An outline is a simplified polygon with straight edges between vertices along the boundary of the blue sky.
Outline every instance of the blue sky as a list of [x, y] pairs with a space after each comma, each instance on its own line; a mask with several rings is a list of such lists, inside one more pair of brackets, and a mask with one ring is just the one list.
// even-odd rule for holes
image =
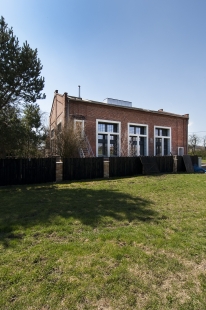
[[0, 14], [13, 29], [21, 44], [27, 40], [32, 48], [37, 48], [39, 57], [43, 65], [42, 74], [45, 78], [45, 87], [46, 99], [39, 102], [41, 110], [49, 113], [53, 98], [54, 90], [58, 89], [60, 93], [66, 92], [70, 95], [78, 96], [78, 85], [81, 85], [81, 98], [102, 101], [108, 97], [131, 101], [135, 107], [153, 110], [163, 109], [168, 112], [183, 114], [189, 113], [190, 117], [189, 133], [196, 133], [200, 136], [206, 136], [205, 114], [206, 92], [206, 0], [200, 0], [80, 0], [0, 0]]

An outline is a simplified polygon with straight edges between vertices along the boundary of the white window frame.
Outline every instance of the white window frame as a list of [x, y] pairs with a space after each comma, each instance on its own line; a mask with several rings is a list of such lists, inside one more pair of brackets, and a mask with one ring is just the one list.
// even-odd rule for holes
[[[108, 136], [107, 153], [108, 154], [107, 157], [110, 157], [110, 145], [109, 143], [110, 139], [110, 135], [117, 135], [118, 137], [118, 146], [117, 157], [120, 156], [121, 144], [121, 138], [120, 140], [121, 134], [121, 122], [108, 120], [100, 119], [96, 119], [96, 156], [99, 157], [101, 157], [98, 154], [98, 135], [101, 134], [107, 134]], [[116, 124], [117, 124], [117, 132], [99, 132], [98, 129], [98, 125], [99, 123]]]
[[[182, 156], [183, 155], [184, 155], [184, 147], [178, 147], [178, 156]], [[182, 150], [183, 150], [183, 154], [182, 155], [180, 155], [181, 151]]]
[[[171, 127], [159, 126], [154, 126], [154, 156], [158, 156], [156, 154], [156, 138], [169, 139], [169, 153], [172, 153], [172, 136]], [[155, 134], [156, 129], [159, 129], [157, 128], [161, 129], [165, 129], [169, 130], [170, 135], [168, 136], [156, 136], [156, 132]], [[162, 154], [159, 156], [165, 156], [164, 153], [164, 147], [162, 147]]]
[[[128, 123], [128, 138], [127, 136], [128, 142], [128, 156], [130, 156], [130, 152], [129, 137], [131, 136], [138, 137], [142, 137], [146, 138], [146, 154], [143, 156], [148, 156], [148, 125], [146, 124], [132, 123]], [[147, 128], [146, 129], [146, 134], [142, 135], [144, 134], [130, 134], [130, 126], [143, 127]], [[139, 151], [139, 145], [138, 147], [138, 153]], [[141, 155], [136, 155], [139, 156]]]

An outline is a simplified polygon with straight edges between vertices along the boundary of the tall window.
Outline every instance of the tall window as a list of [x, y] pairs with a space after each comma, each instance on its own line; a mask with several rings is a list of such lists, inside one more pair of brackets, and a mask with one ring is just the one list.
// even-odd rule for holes
[[113, 156], [119, 156], [119, 137], [120, 123], [109, 121], [105, 121], [97, 120], [97, 152], [98, 156], [108, 157]]
[[155, 155], [160, 156], [166, 155], [170, 155], [171, 149], [171, 128], [165, 127], [155, 127]]
[[129, 135], [129, 139], [128, 137], [129, 145], [129, 156], [146, 156], [148, 152], [147, 150], [148, 138], [148, 127], [147, 125], [129, 124], [128, 125], [129, 131], [128, 129]]

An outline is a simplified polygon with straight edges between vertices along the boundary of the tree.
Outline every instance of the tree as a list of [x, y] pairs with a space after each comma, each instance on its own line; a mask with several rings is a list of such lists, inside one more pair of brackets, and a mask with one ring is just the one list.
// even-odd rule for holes
[[193, 155], [195, 153], [196, 145], [197, 147], [198, 143], [200, 143], [201, 140], [200, 137], [193, 133], [194, 134], [189, 135], [189, 138], [188, 142], [190, 147], [191, 147]]
[[58, 155], [63, 158], [76, 158], [80, 157], [80, 155], [79, 151], [81, 146], [82, 140], [79, 134], [74, 129], [73, 123], [71, 122], [62, 128], [57, 128], [53, 134], [52, 133], [53, 137], [51, 140], [51, 153], [57, 155]]
[[205, 135], [202, 139], [203, 141], [203, 145], [205, 151], [206, 149], [206, 136]]
[[41, 112], [39, 106], [37, 105], [26, 104], [26, 105], [22, 113], [16, 106], [7, 106], [0, 110], [0, 133], [1, 131], [0, 140], [0, 157], [10, 156], [21, 157], [35, 157], [42, 156], [42, 150], [45, 146], [46, 134], [46, 129], [44, 117], [44, 113]]
[[44, 86], [44, 79], [41, 75], [42, 65], [40, 60], [37, 56], [37, 49], [33, 50], [26, 41], [21, 48], [18, 39], [13, 33], [13, 29], [8, 27], [3, 17], [1, 17], [0, 22], [0, 129], [1, 133], [0, 140], [0, 156], [12, 155], [13, 156], [26, 156], [37, 155], [40, 146], [43, 142], [45, 133], [43, 134], [44, 130], [42, 121], [42, 117], [39, 106], [35, 103], [37, 99], [44, 99], [46, 95], [42, 93]]
[[41, 112], [39, 107], [36, 103], [35, 105], [30, 104], [26, 104], [24, 111], [24, 113], [21, 120], [24, 133], [22, 137], [22, 144], [21, 155], [28, 158], [29, 157], [37, 157], [41, 152], [41, 147], [44, 143], [46, 139], [46, 130], [43, 119], [44, 113]]
[[40, 92], [44, 89], [44, 78], [40, 76], [42, 68], [41, 62], [37, 55], [37, 49], [33, 50], [26, 41], [21, 48], [19, 45], [19, 42], [17, 37], [13, 34], [13, 29], [8, 27], [3, 17], [1, 17], [0, 22], [0, 110], [8, 106], [18, 105], [24, 103], [35, 103], [37, 99], [44, 99], [46, 96]]
[[24, 129], [22, 125], [20, 111], [15, 106], [11, 107], [12, 106], [7, 106], [3, 108], [5, 109], [0, 110], [0, 157], [4, 157], [7, 155], [13, 156], [12, 155], [17, 153], [20, 148], [22, 147], [22, 138], [24, 134]]

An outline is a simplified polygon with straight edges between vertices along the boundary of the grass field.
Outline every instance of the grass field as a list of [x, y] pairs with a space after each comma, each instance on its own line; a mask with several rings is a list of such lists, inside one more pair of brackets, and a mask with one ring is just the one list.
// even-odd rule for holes
[[5, 187], [0, 189], [0, 309], [39, 309], [43, 310], [80, 309], [116, 310], [137, 309], [193, 309], [202, 310], [206, 308], [206, 174], [179, 174], [177, 175], [140, 176], [130, 178], [50, 184], [29, 186]]

